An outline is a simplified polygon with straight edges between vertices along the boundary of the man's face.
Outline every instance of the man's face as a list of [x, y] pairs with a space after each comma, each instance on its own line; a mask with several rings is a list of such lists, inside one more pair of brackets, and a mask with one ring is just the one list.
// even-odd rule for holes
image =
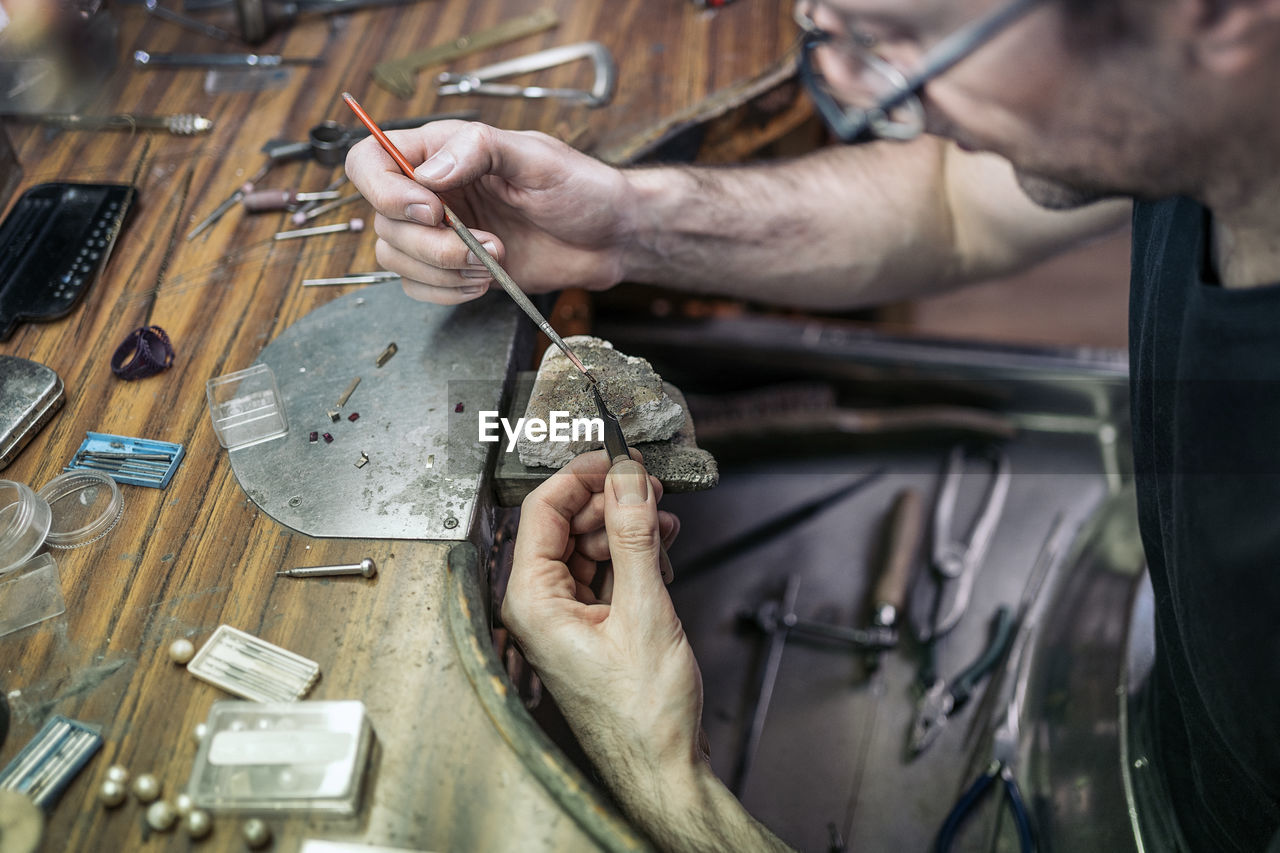
[[[1049, 207], [1070, 207], [1110, 195], [1160, 196], [1184, 191], [1185, 155], [1176, 153], [1177, 103], [1166, 103], [1171, 86], [1161, 81], [1166, 61], [1157, 42], [1116, 31], [1114, 22], [1069, 15], [1058, 0], [1048, 0], [1013, 23], [941, 77], [929, 83], [922, 93], [928, 132], [950, 138], [966, 149], [991, 151], [1011, 160], [1029, 197]], [[920, 56], [946, 36], [1008, 0], [829, 0], [814, 11], [815, 24], [835, 32], [854, 30], [874, 38], [877, 52], [905, 72], [919, 66]], [[824, 72], [838, 90], [841, 71], [835, 50], [818, 55]]]

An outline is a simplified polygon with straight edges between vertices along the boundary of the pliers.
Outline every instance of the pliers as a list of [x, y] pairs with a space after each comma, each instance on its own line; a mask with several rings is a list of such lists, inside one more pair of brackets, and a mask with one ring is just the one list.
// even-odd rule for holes
[[1011, 481], [1011, 470], [1007, 454], [999, 448], [990, 448], [980, 453], [991, 464], [992, 474], [983, 505], [970, 531], [967, 542], [954, 537], [952, 530], [960, 483], [964, 473], [967, 451], [963, 445], [957, 445], [950, 454], [933, 516], [933, 547], [931, 565], [937, 578], [938, 590], [930, 623], [920, 630], [921, 642], [932, 642], [954, 628], [966, 610], [970, 600], [977, 572], [983, 562], [1004, 508]]
[[1020, 720], [1029, 682], [1032, 659], [1031, 642], [1036, 632], [1040, 616], [1040, 593], [1051, 586], [1048, 578], [1058, 566], [1057, 557], [1060, 548], [1059, 533], [1063, 528], [1063, 520], [1060, 514], [1055, 521], [1036, 561], [1023, 594], [1017, 628], [997, 700], [993, 705], [997, 708], [990, 761], [983, 772], [962, 793], [946, 817], [935, 840], [934, 853], [949, 853], [963, 824], [988, 792], [999, 783], [1014, 823], [1021, 853], [1035, 853], [1036, 843], [1030, 816], [1013, 768], [1019, 749]]
[[1035, 853], [1035, 842], [1029, 814], [1012, 766], [1019, 748], [1019, 719], [1028, 681], [1030, 660], [1029, 647], [1032, 626], [1026, 620], [1019, 630], [1013, 654], [1014, 667], [1010, 671], [1013, 675], [1002, 688], [1004, 703], [999, 705], [999, 722], [994, 731], [991, 761], [974, 782], [962, 793], [942, 824], [935, 842], [934, 853], [949, 853], [962, 826], [988, 792], [999, 783], [1014, 821], [1021, 853]]
[[996, 667], [1007, 651], [1014, 636], [1014, 618], [1009, 606], [1000, 606], [993, 617], [990, 642], [979, 657], [948, 683], [945, 679], [935, 678], [932, 663], [927, 664], [921, 673], [921, 681], [927, 686], [918, 703], [908, 746], [910, 758], [914, 758], [927, 748], [940, 734], [953, 714], [959, 711], [968, 702], [979, 682]]

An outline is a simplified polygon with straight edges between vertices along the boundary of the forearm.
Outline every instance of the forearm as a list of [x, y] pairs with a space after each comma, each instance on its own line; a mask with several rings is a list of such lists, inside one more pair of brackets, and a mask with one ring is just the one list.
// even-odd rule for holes
[[788, 851], [792, 849], [751, 816], [712, 772], [708, 764], [698, 756], [672, 766], [635, 772], [616, 773], [600, 768], [623, 808], [635, 824], [649, 835], [659, 848], [670, 853], [697, 853], [728, 850]]
[[1066, 213], [1041, 210], [1020, 191], [1008, 163], [990, 155], [968, 154], [937, 138], [925, 137], [908, 144], [827, 148], [800, 159], [773, 164], [722, 168], [672, 167], [625, 171], [636, 200], [631, 239], [623, 254], [624, 279], [754, 300], [825, 309], [851, 308], [917, 296], [1016, 271], [1062, 249], [1103, 233], [1126, 219], [1124, 204], [1098, 205]]
[[854, 307], [904, 295], [916, 284], [949, 279], [957, 264], [951, 252], [950, 216], [943, 193], [912, 191], [919, 186], [940, 186], [940, 149], [930, 140], [904, 148], [828, 148], [795, 161], [741, 167], [637, 169], [626, 173], [638, 193], [635, 237], [625, 259], [626, 279], [748, 299], [820, 308]]

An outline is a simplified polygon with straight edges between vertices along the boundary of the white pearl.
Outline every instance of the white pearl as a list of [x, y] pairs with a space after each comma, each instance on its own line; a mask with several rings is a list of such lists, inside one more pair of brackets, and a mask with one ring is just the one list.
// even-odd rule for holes
[[157, 799], [160, 794], [160, 783], [154, 775], [150, 774], [142, 774], [135, 779], [133, 783], [133, 792], [139, 801], [145, 803], [149, 803]]
[[208, 835], [212, 828], [212, 823], [210, 814], [204, 810], [198, 809], [192, 809], [186, 816], [186, 830], [188, 835], [193, 839], [199, 839]]
[[208, 724], [203, 722], [196, 725], [193, 731], [193, 737], [198, 743], [204, 740], [208, 733]]
[[99, 792], [99, 799], [106, 807], [111, 808], [119, 805], [125, 800], [127, 793], [126, 787], [122, 782], [108, 778], [102, 782]]
[[252, 848], [260, 848], [269, 843], [271, 838], [271, 831], [269, 827], [264, 821], [255, 818], [246, 821], [242, 828], [242, 835], [247, 845]]
[[184, 816], [191, 812], [193, 805], [191, 797], [187, 793], [183, 793], [174, 798], [174, 807], [179, 816]]
[[181, 638], [173, 642], [169, 647], [168, 653], [171, 660], [179, 664], [186, 664], [192, 659], [195, 653], [195, 649], [193, 644], [189, 639]]
[[172, 806], [164, 800], [153, 802], [148, 808], [146, 814], [146, 819], [149, 826], [156, 831], [163, 832], [169, 830], [174, 824], [177, 819], [177, 815]]
[[105, 779], [119, 783], [123, 786], [129, 779], [129, 771], [121, 765], [116, 764], [108, 767]]

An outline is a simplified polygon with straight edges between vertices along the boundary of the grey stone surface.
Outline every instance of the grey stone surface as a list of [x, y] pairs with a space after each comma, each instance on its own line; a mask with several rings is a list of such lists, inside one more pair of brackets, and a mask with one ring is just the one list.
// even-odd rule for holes
[[[614, 349], [612, 344], [595, 337], [575, 336], [565, 340], [599, 382], [607, 406], [618, 418], [629, 446], [671, 439], [686, 422], [686, 411], [665, 390], [661, 379], [645, 359], [626, 355]], [[567, 418], [593, 418], [599, 416], [588, 383], [557, 347], [548, 347], [539, 369], [524, 417], [548, 421], [552, 411], [565, 412]], [[522, 464], [559, 469], [580, 454], [603, 446], [599, 440], [557, 441], [533, 441], [522, 435], [517, 444], [517, 452]]]
[[[718, 484], [718, 466], [712, 454], [696, 446], [696, 437], [684, 395], [672, 384], [664, 382], [663, 386], [668, 395], [685, 411], [685, 422], [673, 438], [663, 441], [641, 443], [635, 446], [642, 453], [647, 471], [661, 481], [666, 494], [700, 491], [713, 488]], [[555, 472], [553, 468], [523, 465], [515, 452], [498, 452], [494, 475], [494, 491], [498, 504], [505, 507], [518, 506], [530, 492]], [[510, 409], [510, 416], [525, 412], [534, 381], [534, 371], [518, 374]]]

